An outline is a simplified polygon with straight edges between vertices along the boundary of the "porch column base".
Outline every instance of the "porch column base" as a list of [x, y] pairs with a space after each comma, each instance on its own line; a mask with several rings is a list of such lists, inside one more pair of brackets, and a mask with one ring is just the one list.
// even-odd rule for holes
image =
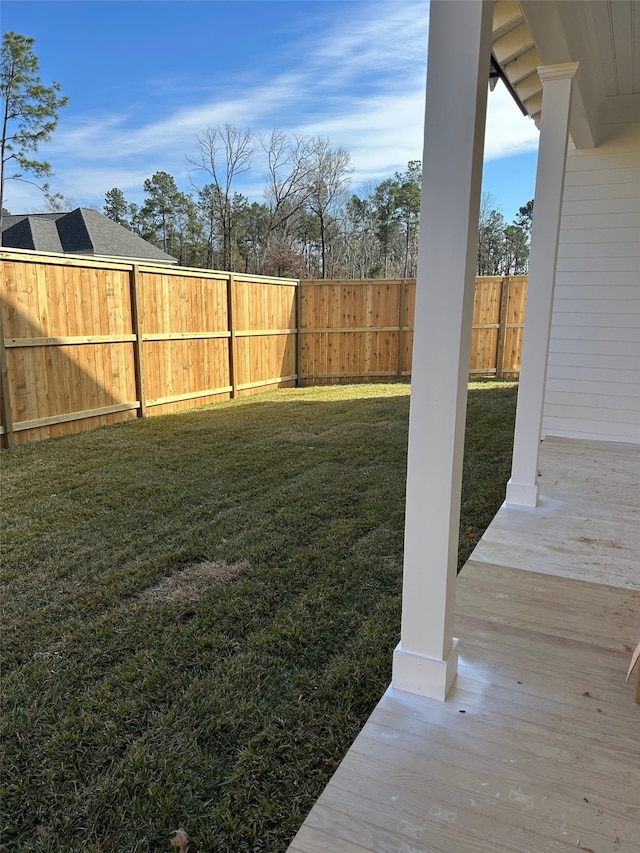
[[454, 682], [457, 675], [458, 663], [458, 639], [453, 637], [449, 653], [444, 660], [440, 660], [426, 657], [413, 653], [403, 651], [399, 643], [394, 651], [392, 686], [397, 689], [434, 699], [444, 700]]
[[533, 507], [537, 507], [538, 485], [517, 483], [510, 479], [507, 484], [506, 493], [506, 497], [505, 504], [510, 505]]

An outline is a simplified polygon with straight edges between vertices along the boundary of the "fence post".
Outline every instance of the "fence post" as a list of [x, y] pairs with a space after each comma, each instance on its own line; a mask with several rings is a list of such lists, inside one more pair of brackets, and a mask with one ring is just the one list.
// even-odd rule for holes
[[301, 375], [302, 359], [302, 337], [301, 333], [302, 323], [302, 298], [301, 289], [302, 285], [300, 280], [298, 280], [296, 291], [296, 360], [295, 364], [296, 382], [296, 387], [301, 387], [301, 383], [300, 379]]
[[135, 336], [133, 344], [136, 393], [140, 406], [138, 410], [138, 417], [143, 418], [147, 416], [144, 383], [143, 346], [140, 309], [139, 302], [139, 271], [138, 264], [133, 264], [130, 271], [130, 289], [132, 332]]
[[13, 423], [10, 399], [10, 390], [4, 338], [4, 330], [1, 309], [0, 311], [0, 383], [2, 394], [2, 407], [1, 418], [4, 429], [5, 443], [7, 448], [12, 448], [14, 444]]
[[406, 279], [402, 279], [400, 283], [399, 306], [398, 333], [397, 375], [398, 379], [402, 379], [404, 364], [404, 332], [406, 304]]
[[230, 397], [233, 400], [236, 396], [237, 391], [236, 382], [236, 339], [235, 334], [236, 330], [234, 312], [234, 303], [235, 291], [233, 274], [229, 274], [227, 282], [227, 315], [229, 336], [228, 341], [229, 384], [231, 386]]
[[504, 366], [505, 344], [507, 324], [510, 276], [504, 276], [502, 282], [500, 300], [500, 310], [497, 347], [496, 356], [496, 379], [502, 379], [504, 375]]

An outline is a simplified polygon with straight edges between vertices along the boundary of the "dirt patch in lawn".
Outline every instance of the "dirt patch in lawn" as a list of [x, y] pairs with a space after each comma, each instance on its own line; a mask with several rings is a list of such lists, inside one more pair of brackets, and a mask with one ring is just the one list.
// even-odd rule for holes
[[212, 586], [226, 583], [233, 579], [243, 572], [248, 566], [247, 562], [242, 562], [230, 565], [224, 562], [205, 561], [194, 564], [170, 576], [163, 578], [156, 584], [140, 593], [139, 599], [148, 604], [179, 603], [192, 603], [198, 601]]
[[397, 531], [381, 526], [367, 533], [356, 541], [350, 550], [357, 559], [369, 564], [378, 564], [397, 571], [402, 571], [402, 541]]

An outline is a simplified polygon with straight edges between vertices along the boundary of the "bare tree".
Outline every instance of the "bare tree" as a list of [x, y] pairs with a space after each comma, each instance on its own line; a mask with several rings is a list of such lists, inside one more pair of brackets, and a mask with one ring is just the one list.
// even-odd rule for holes
[[290, 223], [304, 208], [310, 194], [310, 176], [312, 165], [312, 141], [306, 137], [298, 136], [291, 138], [281, 131], [274, 129], [268, 137], [261, 137], [259, 141], [266, 155], [268, 172], [265, 195], [269, 211], [269, 219], [267, 235], [263, 248], [263, 262], [272, 246], [274, 237], [286, 245], [290, 230]]
[[214, 191], [211, 195], [211, 202], [215, 207], [222, 231], [222, 259], [224, 268], [230, 270], [233, 263], [233, 238], [234, 224], [232, 187], [234, 180], [241, 174], [249, 170], [254, 152], [254, 138], [250, 129], [241, 130], [230, 124], [206, 128], [197, 139], [198, 155], [194, 158], [187, 158], [197, 171], [203, 171], [212, 177]]
[[321, 261], [321, 277], [326, 278], [329, 229], [331, 224], [336, 219], [331, 215], [338, 208], [349, 185], [348, 171], [350, 164], [350, 154], [344, 148], [331, 149], [328, 138], [318, 137], [313, 141], [311, 155], [311, 179], [308, 206], [310, 210], [317, 219], [319, 229]]
[[377, 271], [375, 267], [375, 261], [378, 251], [378, 242], [376, 234], [376, 224], [370, 198], [361, 198], [354, 193], [346, 202], [341, 216], [342, 236], [344, 248], [343, 274], [349, 278], [364, 278], [375, 275]]
[[[44, 206], [38, 207], [34, 212], [43, 213], [51, 213], [68, 212], [80, 207], [87, 207], [87, 205], [81, 205], [79, 201], [74, 197], [66, 196], [57, 192], [53, 193], [46, 189], [39, 187], [43, 193], [45, 202]], [[94, 205], [92, 209], [97, 209]]]

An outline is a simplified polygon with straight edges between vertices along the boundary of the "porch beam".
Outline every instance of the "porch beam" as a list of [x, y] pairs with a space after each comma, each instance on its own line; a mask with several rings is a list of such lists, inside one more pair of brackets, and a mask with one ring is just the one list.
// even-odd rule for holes
[[402, 622], [401, 640], [393, 655], [393, 687], [444, 701], [457, 673], [457, 642], [453, 634], [463, 452], [476, 261], [493, 2], [431, 0], [430, 15], [420, 234], [417, 282], [407, 478]]
[[573, 79], [578, 69], [578, 63], [564, 63], [556, 65], [539, 67], [538, 72], [543, 84], [543, 97], [527, 294], [511, 476], [507, 485], [506, 500], [507, 505], [536, 507], [538, 497], [538, 459], [540, 443], [555, 281]]

